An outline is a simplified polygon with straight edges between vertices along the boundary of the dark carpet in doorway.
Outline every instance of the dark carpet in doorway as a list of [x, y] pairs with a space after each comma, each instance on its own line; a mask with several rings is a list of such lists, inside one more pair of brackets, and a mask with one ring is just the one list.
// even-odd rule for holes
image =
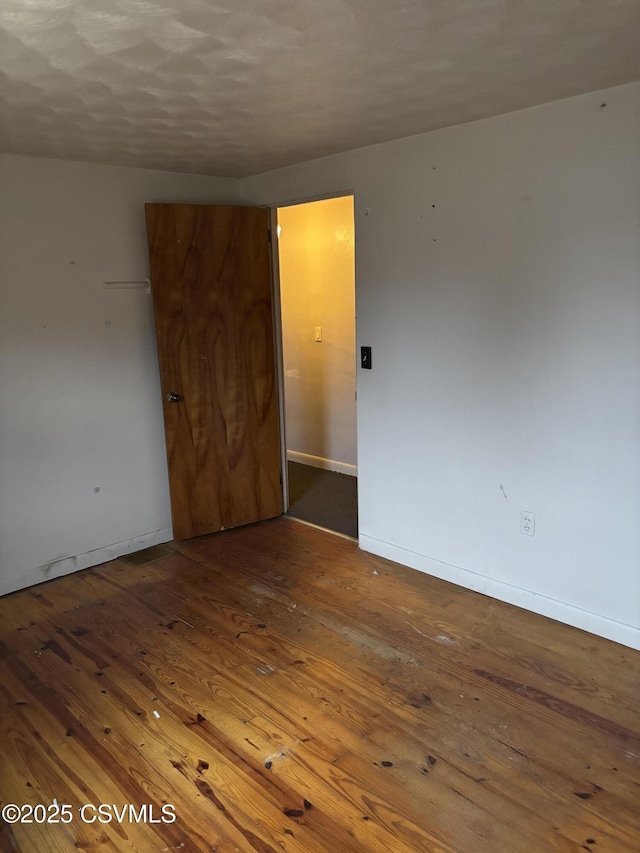
[[357, 520], [357, 477], [317, 468], [293, 462], [288, 462], [289, 494], [289, 515], [331, 530], [356, 538], [358, 529]]

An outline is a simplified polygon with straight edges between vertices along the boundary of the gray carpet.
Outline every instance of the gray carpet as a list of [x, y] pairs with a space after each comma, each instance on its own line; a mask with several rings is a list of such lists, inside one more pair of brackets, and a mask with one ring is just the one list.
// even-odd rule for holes
[[288, 461], [289, 495], [289, 515], [325, 528], [357, 538], [358, 529], [357, 518], [357, 477], [347, 475]]

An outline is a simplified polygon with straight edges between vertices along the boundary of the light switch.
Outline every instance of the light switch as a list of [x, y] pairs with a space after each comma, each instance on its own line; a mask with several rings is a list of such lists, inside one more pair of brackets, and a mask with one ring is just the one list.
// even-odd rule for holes
[[318, 342], [322, 342], [322, 327], [320, 326], [316, 326], [315, 329], [315, 341]]

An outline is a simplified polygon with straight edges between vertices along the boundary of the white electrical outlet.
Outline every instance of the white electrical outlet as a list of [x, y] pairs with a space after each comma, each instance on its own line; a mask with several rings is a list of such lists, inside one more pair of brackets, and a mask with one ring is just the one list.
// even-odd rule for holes
[[521, 534], [532, 536], [535, 536], [535, 513], [525, 510], [521, 510], [521, 521], [520, 530]]

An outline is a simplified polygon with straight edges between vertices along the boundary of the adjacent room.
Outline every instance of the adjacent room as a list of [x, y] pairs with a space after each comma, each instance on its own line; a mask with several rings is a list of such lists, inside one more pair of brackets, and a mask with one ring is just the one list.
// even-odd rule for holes
[[640, 0], [542, 3], [474, 0], [209, 3], [204, 0], [56, 0], [50, 4], [9, 0], [0, 7], [0, 728], [0, 849], [35, 853], [70, 850], [459, 853], [637, 853], [640, 843], [640, 234]]
[[352, 196], [343, 196], [278, 209], [277, 241], [284, 377], [282, 392], [284, 399], [284, 431], [286, 447], [287, 511], [292, 517], [357, 539], [357, 450], [355, 320], [354, 217]]

